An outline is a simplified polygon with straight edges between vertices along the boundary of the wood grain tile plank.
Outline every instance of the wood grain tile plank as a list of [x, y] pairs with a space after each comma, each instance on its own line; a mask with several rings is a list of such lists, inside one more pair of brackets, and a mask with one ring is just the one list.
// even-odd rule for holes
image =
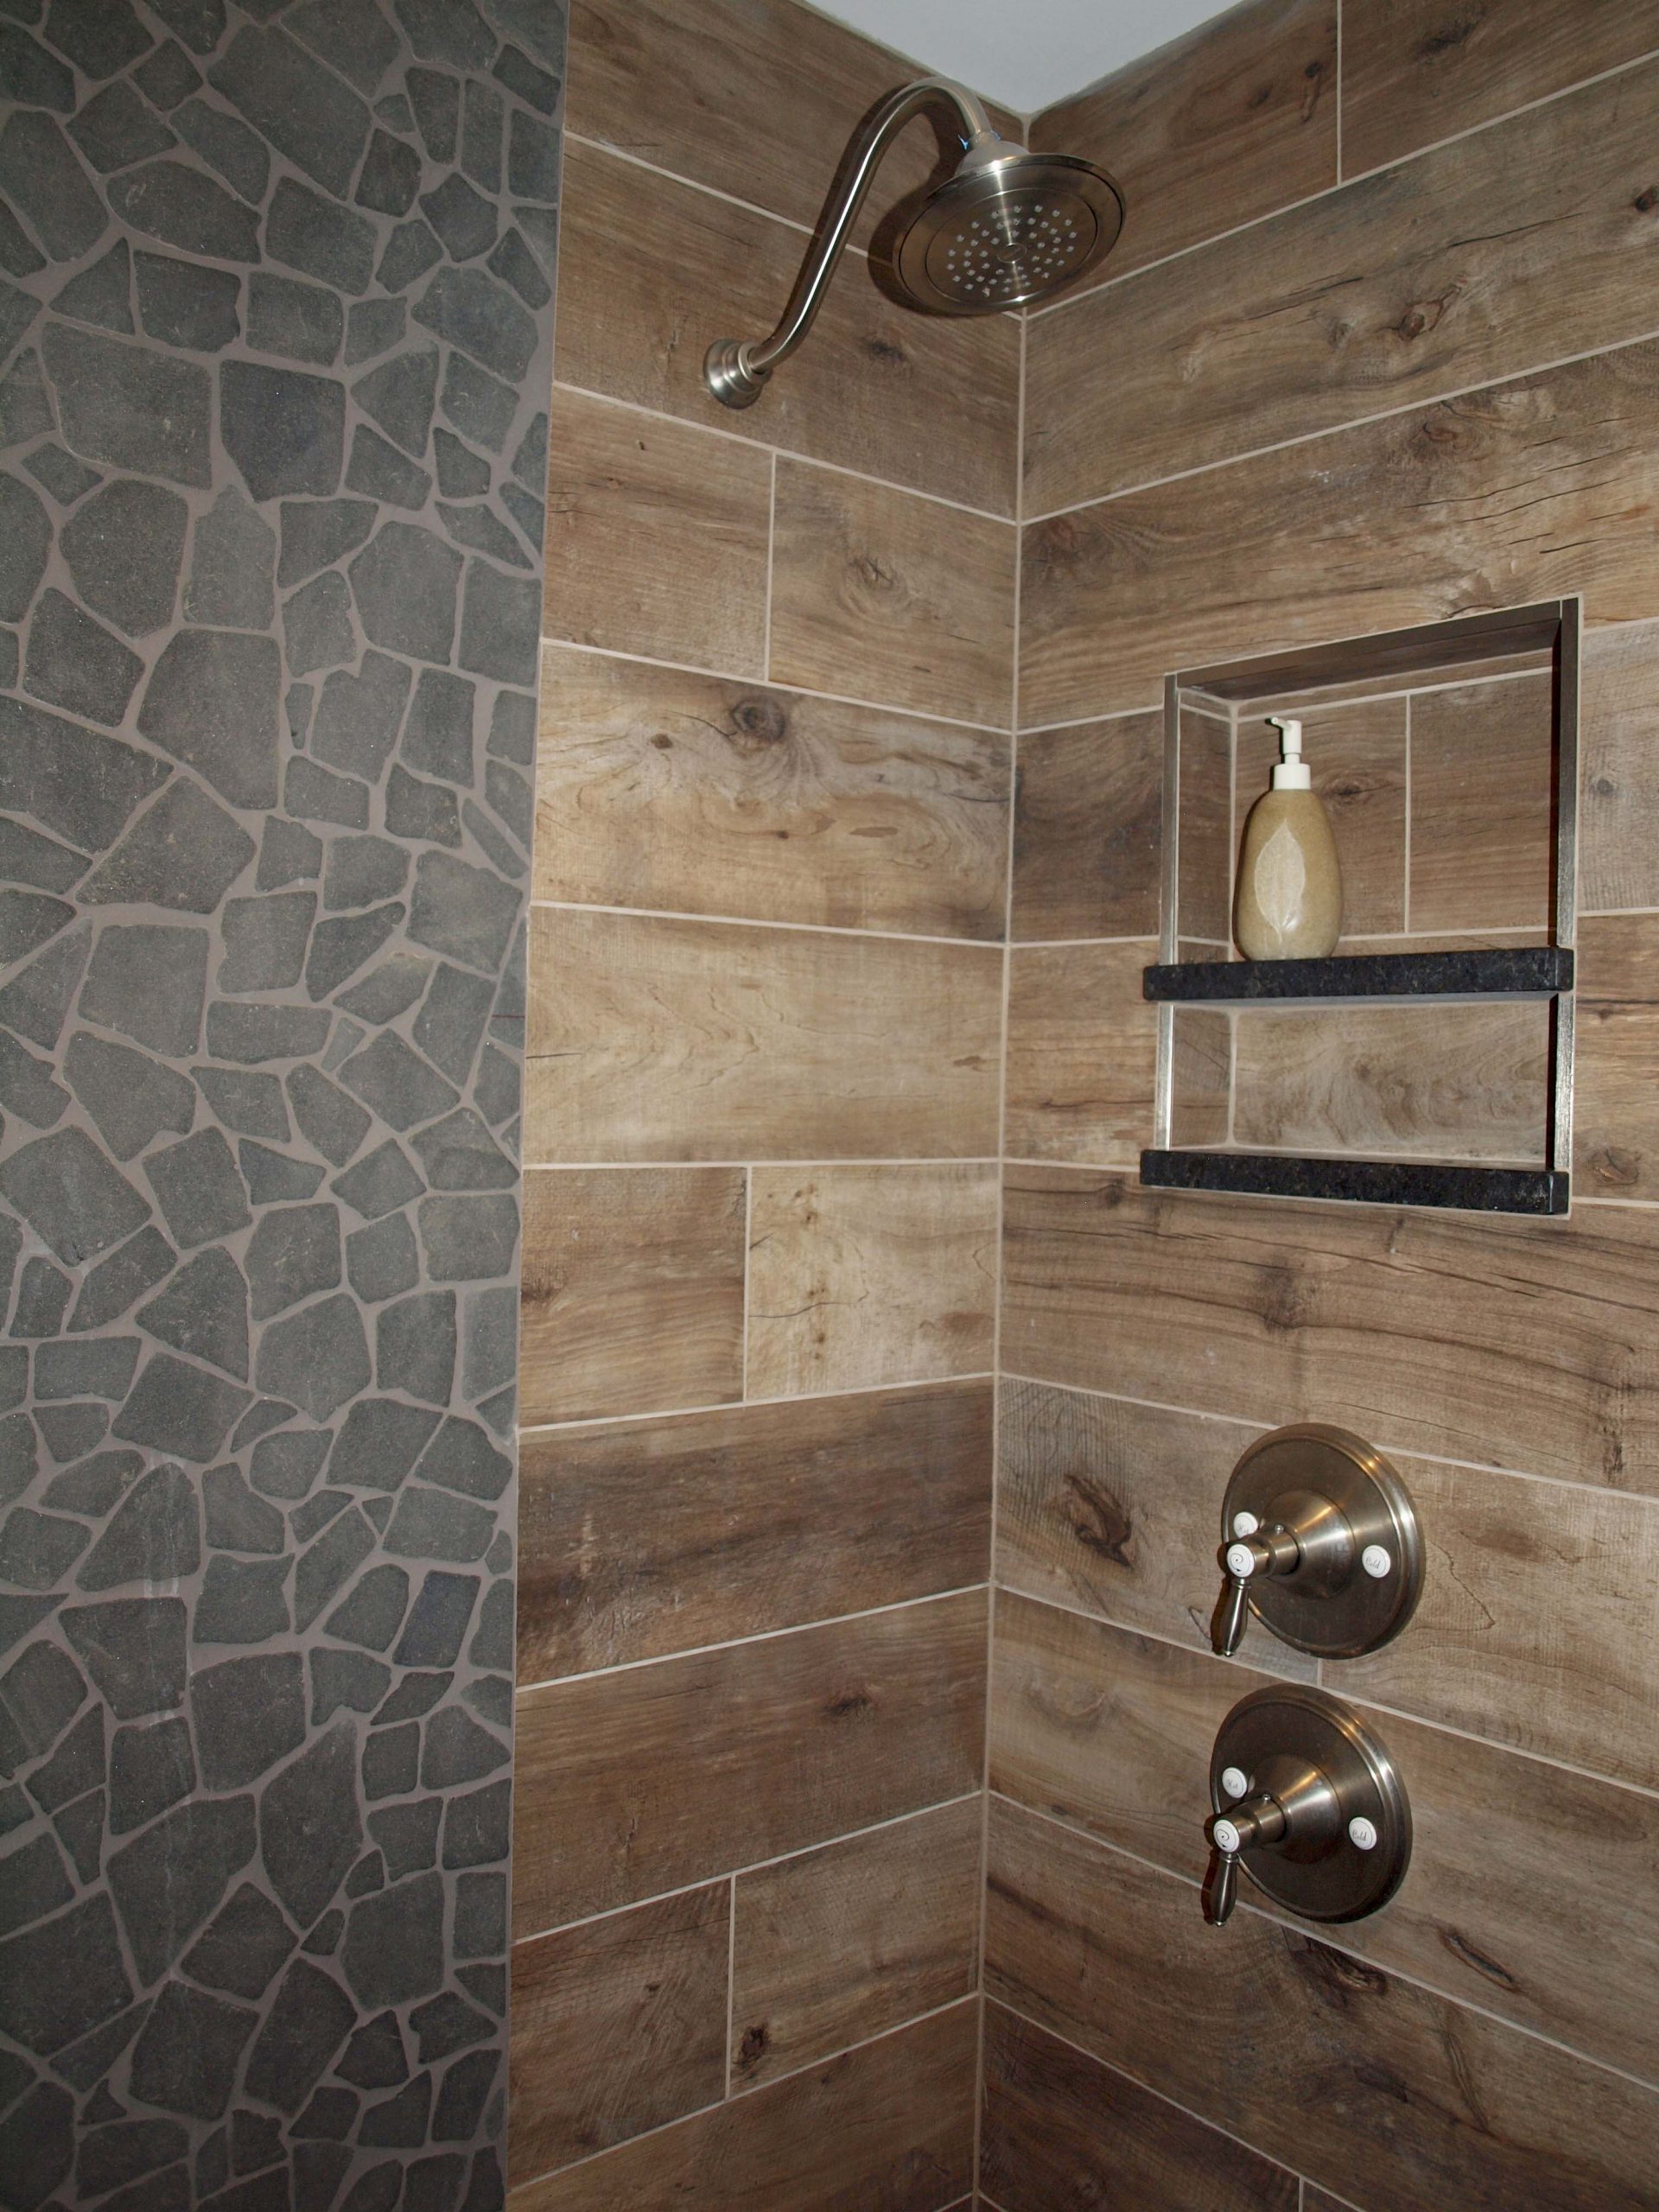
[[760, 336], [771, 328], [789, 294], [804, 244], [799, 230], [668, 177], [645, 178], [637, 165], [575, 139], [566, 149], [560, 245], [560, 315], [556, 338], [556, 372], [562, 381], [999, 514], [1014, 512], [1020, 328], [1014, 317], [926, 318], [900, 306], [876, 285], [862, 256], [846, 261], [829, 292], [808, 346], [768, 387], [764, 403], [751, 411], [728, 410], [709, 395], [702, 370], [706, 345], [719, 335]]
[[1160, 711], [1022, 736], [1019, 739], [1014, 837], [1012, 911], [1013, 935], [1018, 940], [1154, 936], [1159, 925], [1163, 721]]
[[1059, 1168], [1011, 1170], [1007, 1180], [1002, 1340], [1006, 1366], [1032, 1377], [1167, 1402], [1179, 1392], [1198, 1408], [1273, 1425], [1312, 1418], [1348, 1426], [1387, 1446], [1637, 1491], [1659, 1492], [1659, 1281], [1653, 1262], [1659, 1223], [1640, 1208], [1591, 1208], [1551, 1221], [1147, 1192], [1125, 1178]]
[[535, 871], [536, 896], [584, 903], [984, 940], [1001, 938], [1007, 868], [1009, 746], [1006, 738], [910, 716], [549, 645], [543, 654]]
[[[1659, 61], [1584, 88], [1393, 169], [1309, 201], [1034, 320], [1029, 327], [1026, 512], [1039, 514], [1356, 420], [1518, 374], [1554, 358], [1628, 343], [1659, 327], [1659, 213], [1643, 204], [1651, 177], [1651, 118], [1659, 92]], [[1363, 22], [1389, 10], [1370, 6], [1353, 12]]]
[[[855, 127], [887, 92], [925, 73], [916, 63], [811, 9], [779, 0], [579, 0], [571, 10], [567, 124], [569, 132], [600, 140], [639, 160], [810, 227]], [[955, 168], [961, 143], [919, 118], [896, 142], [854, 235], [861, 243], [912, 193]], [[1022, 136], [1017, 118], [993, 109], [1004, 135]], [[768, 329], [784, 304], [780, 296], [765, 323]]]
[[738, 442], [557, 387], [551, 395], [543, 630], [551, 638], [713, 668], [738, 676], [764, 676], [771, 461]]
[[1659, 344], [1640, 344], [1122, 497], [1031, 526], [1025, 531], [1020, 696], [1022, 715], [1039, 723], [1147, 706], [1169, 670], [1236, 654], [1361, 634], [1581, 589], [1594, 623], [1639, 620], [1652, 613], [1651, 543], [1659, 494]]
[[1143, 969], [1159, 957], [1155, 939], [1135, 942], [1017, 949], [1010, 963], [1005, 1150], [1010, 1157], [1138, 1166], [1140, 1149], [1152, 1142], [1158, 1010], [1142, 996]]
[[[1659, 1804], [1651, 1797], [1382, 1713], [1370, 1719], [1408, 1780], [1414, 1833], [1408, 1878], [1386, 1912], [1343, 1930], [1344, 1947], [1622, 2069], [1659, 2081], [1659, 1937], [1642, 1905], [1659, 1884]], [[1219, 1725], [1239, 1696], [1272, 1685], [1268, 1677], [1014, 1597], [999, 1599], [991, 1704], [991, 1785], [1001, 1794], [1197, 1881], [1205, 1871], [1207, 1761]], [[1367, 1690], [1344, 1672], [1340, 1693], [1363, 1698]], [[1522, 1665], [1509, 1678], [1530, 1686], [1534, 1673]]]
[[1545, 1160], [1551, 1009], [1541, 1002], [1484, 1005], [1290, 1011], [1253, 1008], [1236, 1021], [1233, 1138], [1242, 1147], [1537, 1166]]
[[1299, 2212], [1298, 2178], [999, 2005], [986, 2009], [982, 2179], [997, 2201], [1031, 2212], [1076, 2212], [1078, 2206], [1134, 2208], [1134, 2212]]
[[[1001, 1395], [996, 1533], [997, 1579], [1013, 1589], [1207, 1651], [1220, 1586], [1221, 1503], [1233, 1465], [1261, 1431], [1254, 1425], [1088, 1395], [1043, 1384], [1006, 1380]], [[1241, 1648], [1244, 1661], [1259, 1670], [1311, 1681], [1317, 1663], [1271, 1636], [1252, 1616]]]
[[1122, 238], [1102, 270], [1102, 282], [1328, 187], [1337, 177], [1337, 10], [1332, 0], [1252, 0], [1042, 112], [1032, 124], [1031, 143], [1041, 149], [1077, 154], [1105, 165], [1124, 192], [1128, 212]]
[[509, 2199], [513, 2212], [931, 2212], [958, 2197], [972, 2177], [978, 2005], [970, 2001], [523, 2190]]
[[520, 1338], [521, 1421], [529, 1425], [728, 1402], [742, 1395], [745, 1179], [741, 1169], [617, 1169], [530, 1172], [524, 1178]]
[[525, 1691], [516, 1700], [514, 1931], [522, 1936], [810, 1846], [956, 1797], [978, 1787], [982, 1754], [986, 1599], [980, 1592], [793, 1631], [757, 1649], [744, 1643]]
[[1240, 714], [1235, 748], [1234, 865], [1249, 810], [1270, 786], [1271, 768], [1280, 753], [1279, 735], [1264, 721], [1268, 711], [1287, 712], [1305, 717], [1304, 744], [1314, 791], [1322, 801], [1335, 839], [1342, 873], [1344, 946], [1349, 938], [1397, 932], [1406, 926], [1407, 706], [1402, 697], [1312, 710], [1298, 703], [1265, 702]]
[[525, 1437], [521, 1447], [518, 1632], [521, 1683], [611, 1667], [965, 1586], [984, 1579], [988, 1567], [992, 1429], [991, 1385], [977, 1382], [764, 1405]]
[[1583, 664], [1580, 719], [1580, 900], [1583, 911], [1659, 906], [1659, 623], [1644, 623], [1592, 632], [1586, 641]]
[[968, 1995], [976, 1984], [983, 1802], [977, 1795], [963, 1802], [739, 1878], [736, 1886], [733, 1969], [732, 2050], [734, 2089], [757, 2086]]
[[542, 907], [531, 911], [525, 1080], [525, 1157], [532, 1161], [984, 1157], [997, 1150], [1003, 961], [991, 948]]
[[1653, 1078], [1659, 1058], [1659, 915], [1626, 915], [1585, 918], [1578, 931], [1574, 1084], [1574, 1166], [1585, 1194], [1648, 1200], [1659, 1198], [1659, 1096]]
[[1422, 2212], [1425, 2206], [1456, 2205], [1461, 2212], [1507, 2212], [1522, 2202], [1541, 2212], [1635, 2212], [1648, 2204], [1659, 2132], [1659, 2094], [1355, 1959], [1306, 1933], [1243, 1910], [1220, 1941], [1204, 1925], [1194, 1886], [994, 1801], [987, 1966], [988, 1993], [1317, 2180], [1345, 2189], [1362, 2173], [1370, 2212]]
[[1382, 1651], [1344, 1664], [1341, 1677], [1353, 1694], [1651, 1789], [1659, 1789], [1659, 1745], [1652, 1725], [1652, 1656], [1659, 1633], [1659, 1501], [1534, 1483], [1401, 1456], [1397, 1462], [1423, 1520], [1431, 1554], [1424, 1594], [1408, 1634]]
[[1659, 48], [1659, 8], [1653, 0], [1620, 0], [1618, 6], [1560, 9], [1548, 0], [1488, 0], [1477, 10], [1461, 9], [1444, 0], [1383, 0], [1383, 4], [1352, 9], [1344, 25], [1343, 67], [1343, 166], [1349, 176], [1504, 115], [1510, 111]]
[[1013, 526], [927, 501], [915, 495], [780, 458], [777, 473], [769, 676], [774, 681], [999, 728], [1009, 724], [1012, 696], [1014, 577], [1018, 545]]
[[991, 1364], [998, 1220], [997, 1171], [990, 1166], [755, 1168], [752, 1179], [747, 1392], [751, 1397], [795, 1395], [981, 1372]]
[[510, 2181], [516, 2184], [664, 2124], [722, 2098], [725, 2084], [730, 1885], [722, 1882], [516, 1945], [512, 1954]]
[[1414, 931], [1441, 931], [1520, 927], [1544, 930], [1549, 923], [1554, 885], [1554, 731], [1552, 685], [1543, 676], [1423, 694], [1413, 699], [1411, 715], [1410, 925]]

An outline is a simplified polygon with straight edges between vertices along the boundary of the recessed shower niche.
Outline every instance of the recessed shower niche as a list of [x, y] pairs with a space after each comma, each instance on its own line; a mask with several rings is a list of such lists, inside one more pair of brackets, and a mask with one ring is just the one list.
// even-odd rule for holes
[[[1160, 962], [1145, 971], [1144, 995], [1159, 1005], [1155, 1141], [1141, 1158], [1141, 1182], [1167, 1187], [1552, 1215], [1567, 1211], [1571, 1146], [1580, 601], [1564, 599], [1173, 674], [1166, 680]], [[1271, 713], [1301, 718], [1306, 753], [1335, 835], [1344, 884], [1344, 937], [1326, 959], [1247, 962], [1231, 943], [1232, 892], [1242, 825], [1276, 754]]]

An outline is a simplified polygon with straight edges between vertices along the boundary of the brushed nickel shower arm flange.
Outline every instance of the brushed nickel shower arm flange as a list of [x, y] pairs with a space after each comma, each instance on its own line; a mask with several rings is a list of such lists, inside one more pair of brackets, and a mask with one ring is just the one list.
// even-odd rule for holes
[[772, 334], [763, 340], [717, 340], [705, 354], [704, 378], [713, 395], [729, 409], [745, 409], [758, 399], [773, 370], [798, 349], [811, 328], [856, 218], [889, 144], [909, 122], [931, 105], [954, 108], [967, 159], [1005, 146], [982, 103], [970, 91], [948, 79], [936, 76], [894, 90], [872, 114], [826, 201], [782, 318]]

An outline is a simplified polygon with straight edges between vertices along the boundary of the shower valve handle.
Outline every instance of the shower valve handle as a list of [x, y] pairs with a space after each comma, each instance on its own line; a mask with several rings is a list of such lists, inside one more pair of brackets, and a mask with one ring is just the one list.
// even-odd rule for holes
[[1202, 1893], [1205, 1918], [1210, 1925], [1223, 1926], [1230, 1916], [1236, 1897], [1238, 1856], [1243, 1850], [1280, 1840], [1288, 1827], [1287, 1813], [1274, 1796], [1259, 1792], [1214, 1817], [1205, 1825], [1212, 1852]]
[[1218, 1655], [1231, 1657], [1236, 1653], [1246, 1623], [1251, 1583], [1265, 1577], [1290, 1574], [1301, 1564], [1304, 1551], [1297, 1536], [1282, 1529], [1265, 1536], [1255, 1534], [1238, 1536], [1221, 1548], [1219, 1558], [1226, 1579], [1212, 1629], [1212, 1647]]

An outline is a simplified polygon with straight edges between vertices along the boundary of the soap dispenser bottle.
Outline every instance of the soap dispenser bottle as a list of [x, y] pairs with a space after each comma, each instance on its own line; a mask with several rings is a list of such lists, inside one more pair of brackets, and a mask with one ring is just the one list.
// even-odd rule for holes
[[1340, 868], [1335, 842], [1323, 804], [1312, 789], [1309, 768], [1301, 756], [1301, 723], [1292, 717], [1268, 716], [1281, 735], [1281, 758], [1272, 769], [1272, 786], [1252, 807], [1244, 829], [1235, 890], [1234, 934], [1239, 950], [1249, 960], [1318, 958], [1331, 954], [1340, 938], [1343, 906]]

